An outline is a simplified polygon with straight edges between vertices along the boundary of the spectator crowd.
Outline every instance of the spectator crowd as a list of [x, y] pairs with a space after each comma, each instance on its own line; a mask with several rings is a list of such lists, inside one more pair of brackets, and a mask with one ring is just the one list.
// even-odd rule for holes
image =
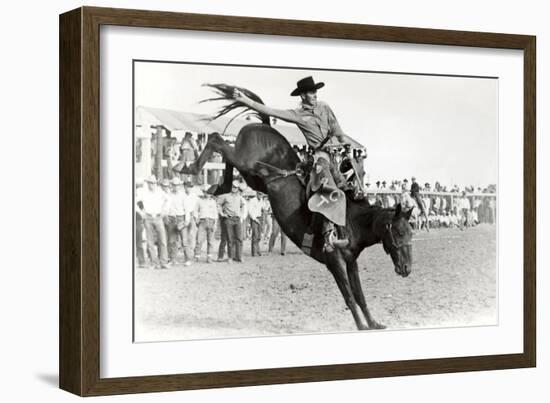
[[387, 208], [401, 203], [403, 208], [414, 208], [411, 218], [411, 225], [417, 229], [447, 228], [456, 227], [462, 229], [483, 223], [492, 224], [496, 223], [496, 185], [490, 185], [484, 188], [471, 186], [460, 188], [456, 185], [450, 188], [442, 185], [438, 182], [432, 187], [430, 183], [426, 183], [422, 187], [413, 176], [410, 181], [407, 179], [390, 181], [389, 185], [386, 181], [377, 181], [374, 186], [369, 183], [365, 183], [365, 190], [369, 204]]
[[[190, 265], [203, 260], [209, 263], [216, 261], [242, 262], [243, 241], [250, 240], [252, 257], [261, 256], [261, 243], [268, 243], [268, 254], [273, 252], [278, 237], [281, 244], [280, 254], [285, 255], [286, 239], [273, 215], [266, 195], [252, 191], [243, 181], [234, 181], [230, 193], [214, 196], [215, 185], [207, 189], [193, 185], [192, 181], [182, 181], [179, 177], [158, 181], [154, 175], [143, 181], [136, 183], [135, 198], [136, 226], [135, 240], [138, 267], [165, 269], [174, 264]], [[213, 244], [219, 240], [217, 248]]]

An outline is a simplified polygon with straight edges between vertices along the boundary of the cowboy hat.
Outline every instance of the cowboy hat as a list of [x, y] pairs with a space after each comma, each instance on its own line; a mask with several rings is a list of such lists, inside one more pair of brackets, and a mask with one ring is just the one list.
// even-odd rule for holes
[[175, 177], [172, 180], [172, 185], [177, 186], [177, 185], [181, 185], [184, 183], [179, 179], [181, 178]]
[[305, 92], [314, 91], [323, 87], [324, 83], [323, 82], [315, 83], [312, 77], [310, 76], [309, 76], [302, 79], [297, 82], [297, 88], [295, 89], [291, 92], [291, 96], [297, 96]]
[[153, 175], [152, 175], [145, 179], [145, 182], [150, 183], [154, 183], [156, 184], [158, 182], [156, 177]]

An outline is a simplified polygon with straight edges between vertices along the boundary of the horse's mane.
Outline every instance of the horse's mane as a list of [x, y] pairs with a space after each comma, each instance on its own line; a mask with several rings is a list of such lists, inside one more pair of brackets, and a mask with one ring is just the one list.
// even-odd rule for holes
[[355, 200], [348, 199], [348, 214], [352, 214], [354, 221], [363, 227], [372, 228], [375, 220], [382, 218], [389, 220], [394, 215], [396, 210], [394, 207], [384, 208], [377, 205], [370, 205], [365, 197], [365, 199]]
[[233, 111], [238, 111], [228, 123], [226, 127], [236, 118], [242, 116], [254, 116], [262, 122], [256, 124], [252, 123], [244, 127], [241, 132], [245, 131], [249, 132], [257, 130], [259, 124], [267, 125], [261, 130], [270, 132], [270, 136], [256, 136], [248, 137], [248, 141], [256, 142], [253, 148], [264, 150], [272, 157], [272, 161], [265, 161], [283, 169], [294, 169], [299, 161], [299, 158], [288, 141], [284, 136], [271, 126], [270, 119], [268, 115], [261, 114], [242, 103], [234, 100], [233, 95], [235, 89], [237, 89], [249, 98], [259, 103], [264, 104], [262, 99], [255, 93], [245, 88], [221, 83], [207, 83], [202, 85], [212, 89], [218, 96], [202, 100], [201, 103], [215, 101], [227, 101], [224, 105], [217, 110], [215, 114], [206, 119], [212, 121]]
[[263, 124], [270, 125], [270, 120], [268, 115], [261, 114], [242, 103], [234, 100], [233, 95], [235, 89], [237, 89], [249, 98], [259, 103], [264, 104], [263, 100], [255, 93], [245, 88], [221, 83], [212, 84], [210, 83], [206, 83], [202, 85], [214, 89], [214, 92], [219, 96], [202, 100], [199, 103], [215, 101], [230, 101], [229, 103], [219, 108], [213, 116], [206, 118], [208, 121], [212, 121], [232, 111], [241, 109], [236, 115], [232, 117], [231, 121], [240, 116], [254, 116], [260, 120]]

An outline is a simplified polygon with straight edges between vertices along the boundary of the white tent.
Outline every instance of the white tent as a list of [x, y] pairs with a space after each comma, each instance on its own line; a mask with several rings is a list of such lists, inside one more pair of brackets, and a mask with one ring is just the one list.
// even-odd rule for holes
[[[227, 137], [236, 137], [242, 127], [255, 121], [255, 119], [248, 120], [243, 118], [238, 118], [231, 121], [231, 117], [224, 116], [220, 117], [213, 121], [209, 121], [208, 115], [157, 108], [138, 106], [136, 109], [136, 126], [150, 128], [148, 127], [160, 125], [171, 131], [173, 136], [180, 140], [186, 132], [199, 133], [208, 133], [217, 132]], [[296, 125], [284, 123], [278, 123], [271, 125], [275, 128], [288, 140], [291, 145], [305, 145], [307, 144], [303, 135], [300, 130]], [[365, 148], [361, 144], [349, 137], [347, 137], [348, 142], [355, 148]]]

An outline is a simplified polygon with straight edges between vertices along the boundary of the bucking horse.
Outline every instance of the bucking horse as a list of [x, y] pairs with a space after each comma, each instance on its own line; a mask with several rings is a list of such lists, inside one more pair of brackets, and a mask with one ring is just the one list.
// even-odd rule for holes
[[312, 258], [325, 265], [333, 276], [358, 329], [381, 329], [386, 328], [374, 319], [367, 306], [359, 275], [357, 259], [365, 248], [380, 243], [393, 262], [395, 273], [406, 278], [412, 270], [412, 232], [409, 221], [412, 210], [404, 211], [399, 203], [395, 208], [384, 208], [369, 205], [366, 199], [358, 200], [346, 197], [346, 219], [345, 232], [349, 241], [346, 246], [335, 248], [331, 251], [323, 250], [324, 241], [321, 233], [322, 217], [308, 208], [308, 196], [304, 181], [296, 171], [300, 159], [286, 138], [270, 125], [270, 117], [253, 112], [243, 104], [234, 100], [232, 94], [236, 88], [253, 100], [263, 103], [260, 97], [247, 89], [224, 84], [204, 84], [216, 92], [219, 96], [201, 101], [227, 101], [210, 119], [213, 120], [232, 111], [239, 111], [234, 118], [245, 113], [255, 113], [261, 123], [251, 123], [241, 127], [233, 147], [218, 133], [210, 134], [204, 149], [196, 161], [188, 166], [180, 165], [174, 168], [180, 173], [197, 175], [214, 152], [221, 153], [225, 162], [224, 179], [216, 194], [230, 192], [233, 176], [233, 168], [237, 169], [247, 184], [253, 189], [267, 194], [274, 215], [282, 230], [292, 242]]

